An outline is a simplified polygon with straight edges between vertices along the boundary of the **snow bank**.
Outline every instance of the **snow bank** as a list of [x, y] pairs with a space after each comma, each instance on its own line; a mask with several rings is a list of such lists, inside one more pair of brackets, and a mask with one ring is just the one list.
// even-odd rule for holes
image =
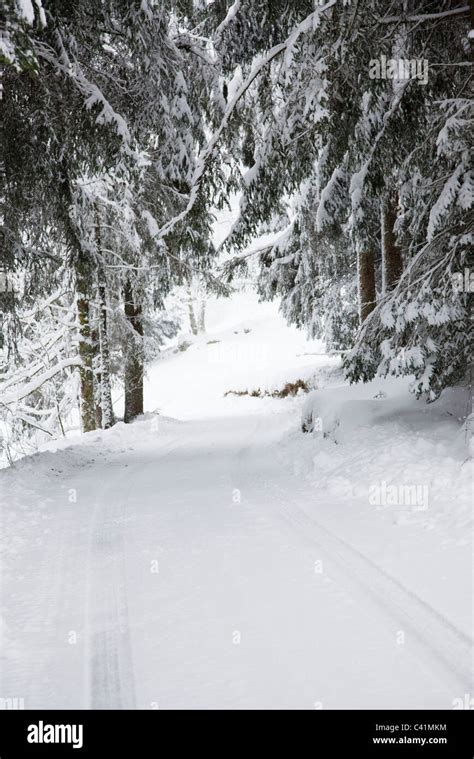
[[419, 523], [427, 529], [442, 529], [461, 545], [468, 541], [471, 522], [472, 467], [468, 457], [468, 438], [466, 419], [469, 399], [468, 390], [460, 387], [447, 389], [436, 403], [428, 405], [408, 394], [409, 379], [378, 379], [363, 385], [338, 385], [316, 390], [307, 397], [302, 410], [302, 428], [312, 434], [311, 476], [319, 489], [339, 497], [363, 503], [371, 509], [386, 510], [397, 524]]

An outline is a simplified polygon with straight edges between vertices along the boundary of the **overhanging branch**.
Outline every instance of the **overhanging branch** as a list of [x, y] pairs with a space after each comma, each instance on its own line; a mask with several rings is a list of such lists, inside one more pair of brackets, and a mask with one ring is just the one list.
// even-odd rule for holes
[[242, 84], [229, 104], [219, 126], [211, 138], [198, 161], [191, 184], [191, 188], [188, 202], [185, 208], [156, 232], [153, 239], [158, 240], [170, 234], [177, 224], [184, 220], [194, 206], [207, 168], [214, 156], [214, 152], [229, 123], [230, 118], [235, 110], [237, 105], [253, 83], [264, 69], [276, 58], [295, 45], [300, 35], [311, 28], [320, 16], [334, 6], [337, 0], [330, 0], [329, 2], [309, 14], [292, 32], [285, 41], [276, 45], [255, 65], [246, 79]]

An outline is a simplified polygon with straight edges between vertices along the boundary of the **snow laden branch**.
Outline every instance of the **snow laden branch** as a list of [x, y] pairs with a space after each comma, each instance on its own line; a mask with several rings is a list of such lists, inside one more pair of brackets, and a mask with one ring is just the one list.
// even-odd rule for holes
[[460, 270], [460, 263], [466, 255], [472, 236], [474, 216], [470, 213], [459, 227], [447, 227], [425, 244], [408, 265], [393, 290], [382, 297], [362, 325], [353, 348], [344, 357], [343, 362], [348, 379], [355, 381], [362, 378], [367, 381], [375, 376], [410, 374], [413, 378], [410, 389], [418, 395], [426, 394], [429, 403], [437, 399], [446, 383], [440, 371], [446, 363], [450, 383], [454, 384], [458, 377], [462, 381], [470, 364], [471, 342], [467, 337], [471, 321], [468, 294], [456, 290], [453, 284], [453, 274]]
[[225, 17], [216, 30], [216, 37], [217, 39], [221, 37], [224, 31], [229, 25], [236, 15], [240, 9], [241, 4], [240, 0], [236, 0], [230, 7]]
[[360, 170], [354, 173], [351, 179], [349, 191], [351, 199], [352, 211], [352, 220], [355, 219], [363, 197], [363, 192], [364, 186], [370, 167], [379, 144], [383, 137], [388, 127], [390, 120], [397, 110], [406, 91], [408, 86], [414, 79], [408, 79], [405, 83], [395, 90], [390, 106], [383, 118], [383, 123], [381, 128], [374, 138], [368, 155]]
[[337, 0], [331, 0], [324, 5], [318, 8], [306, 17], [292, 32], [285, 41], [274, 46], [258, 61], [254, 65], [250, 73], [238, 89], [227, 108], [220, 124], [209, 141], [197, 163], [191, 183], [191, 188], [187, 205], [182, 211], [157, 230], [154, 236], [156, 241], [170, 234], [177, 225], [184, 220], [193, 208], [196, 202], [201, 184], [208, 166], [214, 157], [216, 148], [227, 128], [231, 117], [240, 101], [256, 79], [271, 63], [275, 59], [283, 54], [288, 59], [300, 36], [316, 26], [320, 16], [334, 6]]
[[[413, 15], [407, 16], [405, 20], [411, 22], [425, 22], [442, 19], [452, 16], [467, 13], [471, 10], [469, 5], [466, 5], [459, 8], [443, 11], [424, 14]], [[381, 17], [377, 20], [381, 23], [399, 23], [402, 19], [401, 14], [396, 16], [391, 16]]]
[[0, 395], [0, 403], [5, 406], [19, 402], [39, 389], [40, 387], [66, 368], [81, 365], [81, 361], [80, 357], [70, 357], [59, 361], [33, 380], [22, 385], [6, 395]]
[[44, 300], [23, 314], [21, 318], [24, 323], [33, 319], [36, 320], [40, 314], [53, 305], [54, 305], [64, 296], [65, 292], [63, 289], [58, 289], [55, 291]]
[[118, 135], [121, 137], [126, 153], [132, 153], [130, 146], [132, 139], [128, 126], [123, 116], [116, 111], [100, 89], [96, 84], [88, 80], [83, 71], [78, 60], [71, 60], [59, 30], [56, 30], [55, 37], [59, 51], [59, 55], [50, 47], [43, 43], [37, 43], [37, 51], [38, 57], [42, 58], [53, 66], [62, 74], [71, 80], [85, 98], [85, 108], [90, 111], [94, 106], [99, 106], [101, 110], [96, 120], [98, 124], [114, 124]]
[[[295, 221], [293, 219], [275, 239], [251, 249], [240, 255], [234, 256], [223, 264], [221, 268], [221, 273], [224, 278], [228, 280], [232, 278], [234, 271], [240, 266], [244, 265], [247, 260], [253, 256], [265, 254], [272, 254], [284, 250], [293, 233]], [[276, 259], [273, 264], [277, 265], [282, 263], [282, 259]]]
[[[403, 272], [393, 290], [381, 298], [374, 309], [368, 316], [360, 330], [358, 343], [361, 343], [365, 334], [377, 320], [386, 306], [397, 299], [408, 294], [412, 291], [416, 292], [416, 286], [425, 281], [427, 277], [433, 276], [438, 270], [449, 271], [448, 264], [455, 256], [455, 251], [447, 243], [455, 231], [455, 228], [446, 228], [441, 231], [430, 240], [423, 244], [418, 252], [409, 263]], [[465, 235], [469, 236], [474, 234], [474, 216], [471, 212], [466, 218]], [[431, 254], [435, 251], [441, 251], [442, 257], [430, 265], [429, 261]], [[426, 270], [421, 277], [417, 277], [417, 272], [424, 266]]]

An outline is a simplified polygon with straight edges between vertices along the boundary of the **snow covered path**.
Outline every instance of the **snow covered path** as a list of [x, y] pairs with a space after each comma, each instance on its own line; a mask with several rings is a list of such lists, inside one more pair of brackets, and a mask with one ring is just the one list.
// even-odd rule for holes
[[[300, 435], [301, 399], [223, 399], [222, 388], [230, 386], [227, 375], [218, 391], [201, 371], [198, 347], [158, 364], [151, 382], [161, 382], [157, 395], [182, 398], [188, 412], [183, 420], [151, 414], [131, 425], [120, 424], [106, 432], [91, 433], [26, 459], [2, 474], [2, 494], [9, 493], [9, 507], [3, 509], [3, 533], [1, 698], [23, 698], [26, 708], [446, 708], [470, 691], [470, 640], [459, 610], [469, 605], [469, 545], [445, 547], [434, 532], [418, 532], [418, 526], [399, 527], [372, 513], [366, 530], [366, 513], [299, 473], [306, 454], [327, 450], [336, 464], [345, 446]], [[423, 576], [416, 569], [415, 552], [420, 564], [426, 563], [433, 586], [448, 582], [443, 594], [435, 590], [428, 602], [420, 598]], [[185, 399], [181, 387], [186, 361], [199, 380]], [[397, 542], [399, 568], [394, 579], [388, 549]], [[345, 469], [361, 452], [347, 447]], [[417, 551], [401, 539], [404, 530], [415, 539]], [[208, 407], [198, 406], [204, 392], [209, 392]]]
[[[56, 515], [45, 537], [30, 538], [28, 549], [34, 561], [24, 569], [18, 596], [21, 625], [15, 632], [18, 653], [3, 665], [2, 690], [25, 698], [27, 707], [160, 708], [223, 708], [256, 707], [299, 708], [427, 707], [445, 707], [469, 689], [467, 670], [469, 652], [467, 638], [390, 580], [375, 566], [355, 559], [350, 550], [304, 514], [316, 496], [287, 472], [275, 452], [286, 416], [265, 414], [179, 423], [171, 420], [136, 423], [135, 429], [147, 426], [147, 437], [140, 431], [138, 446], [111, 455], [91, 440], [87, 470], [70, 472], [47, 510]], [[71, 487], [77, 492], [77, 502], [69, 503]], [[124, 443], [133, 437], [122, 431]]]

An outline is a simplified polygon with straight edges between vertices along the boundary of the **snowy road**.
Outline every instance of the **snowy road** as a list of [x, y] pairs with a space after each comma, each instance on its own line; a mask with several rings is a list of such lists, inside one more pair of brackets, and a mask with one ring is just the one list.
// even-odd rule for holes
[[18, 652], [3, 664], [2, 690], [25, 699], [27, 707], [158, 708], [275, 708], [448, 707], [456, 696], [468, 691], [469, 641], [447, 621], [308, 516], [305, 511], [317, 495], [293, 476], [278, 455], [278, 442], [286, 416], [265, 414], [179, 423], [171, 420], [141, 422], [121, 433], [123, 442], [133, 442], [132, 428], [137, 431], [137, 443], [112, 455], [92, 441], [83, 470], [62, 471], [61, 485], [49, 504], [48, 532], [25, 535], [33, 562], [23, 569], [17, 600], [21, 623], [15, 631]]
[[[350, 399], [341, 412], [336, 442], [330, 437], [315, 438], [300, 432], [302, 398], [281, 400], [225, 396], [228, 388], [271, 387], [316, 372], [318, 385], [333, 381], [334, 360], [312, 351], [301, 334], [284, 326], [273, 308], [247, 299], [240, 306], [219, 302], [209, 311], [213, 341], [206, 338], [185, 352], [171, 352], [158, 361], [148, 377], [147, 404], [150, 411], [160, 404], [161, 411], [134, 423], [65, 440], [1, 473], [2, 552], [0, 698], [23, 699], [25, 708], [452, 708], [453, 700], [472, 693], [470, 638], [472, 544], [467, 536], [469, 512], [452, 490], [464, 470], [462, 445], [456, 460], [452, 442], [459, 428], [453, 414], [416, 404], [402, 387], [339, 388], [320, 398]], [[366, 497], [369, 484], [378, 481], [429, 483], [432, 503], [426, 513], [373, 508]]]

